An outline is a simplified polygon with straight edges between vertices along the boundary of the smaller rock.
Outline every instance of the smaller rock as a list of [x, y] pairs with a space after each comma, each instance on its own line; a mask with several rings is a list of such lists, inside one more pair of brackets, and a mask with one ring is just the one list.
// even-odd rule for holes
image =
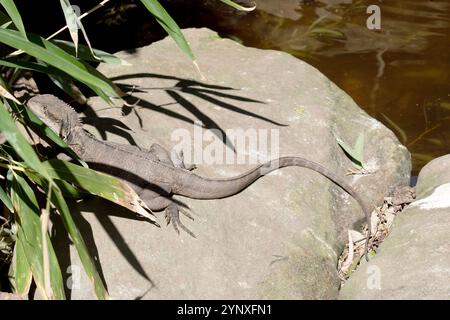
[[[413, 202], [395, 219], [391, 233], [386, 240], [380, 247], [378, 253], [367, 263], [363, 262], [342, 288], [340, 292], [340, 299], [450, 299], [449, 281], [450, 277], [450, 182], [450, 154], [434, 160], [424, 167], [420, 173], [417, 186], [418, 200]], [[411, 191], [401, 194], [412, 195]]]

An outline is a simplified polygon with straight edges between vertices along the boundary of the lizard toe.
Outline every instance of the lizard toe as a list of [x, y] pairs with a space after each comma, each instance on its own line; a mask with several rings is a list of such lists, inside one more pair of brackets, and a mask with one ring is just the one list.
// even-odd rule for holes
[[180, 212], [187, 217], [193, 221], [194, 221], [194, 219], [190, 213], [184, 210], [179, 209], [179, 213]]
[[[180, 211], [177, 205], [173, 204], [171, 204], [166, 208], [165, 212], [166, 220], [168, 223], [168, 225], [171, 221], [173, 227], [178, 234], [180, 234], [179, 227], [183, 230], [188, 234], [194, 238], [196, 238], [195, 234], [192, 232], [181, 222], [179, 213]], [[183, 211], [181, 212], [188, 217], [193, 220], [192, 216], [191, 215]]]

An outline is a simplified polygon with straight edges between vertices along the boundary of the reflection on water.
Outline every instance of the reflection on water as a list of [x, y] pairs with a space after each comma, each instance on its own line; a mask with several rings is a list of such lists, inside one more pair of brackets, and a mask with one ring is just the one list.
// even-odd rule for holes
[[[237, 13], [225, 7], [218, 8], [217, 1], [203, 1], [203, 6], [192, 12], [197, 25], [205, 25], [246, 45], [283, 50], [303, 59], [316, 67], [356, 100], [362, 108], [392, 129], [413, 154], [414, 174], [427, 162], [436, 157], [450, 152], [450, 0], [392, 0], [388, 1], [346, 0], [257, 0], [258, 10], [250, 13]], [[376, 3], [381, 9], [381, 31], [370, 30], [366, 27], [367, 7]]]

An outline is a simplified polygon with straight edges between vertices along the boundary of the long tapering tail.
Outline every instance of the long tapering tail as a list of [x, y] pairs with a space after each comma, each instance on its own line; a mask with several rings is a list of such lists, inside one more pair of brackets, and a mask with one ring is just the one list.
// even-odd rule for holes
[[245, 189], [259, 178], [273, 171], [284, 167], [295, 166], [307, 168], [319, 173], [338, 185], [354, 198], [359, 204], [363, 210], [368, 224], [369, 233], [366, 242], [366, 260], [367, 258], [367, 251], [371, 230], [371, 211], [367, 205], [353, 188], [348, 184], [343, 176], [332, 171], [317, 163], [301, 157], [281, 157], [258, 166], [240, 175], [234, 177], [223, 179], [211, 179], [202, 177], [191, 173], [181, 176], [173, 193], [196, 199], [216, 199], [228, 197], [240, 192]]

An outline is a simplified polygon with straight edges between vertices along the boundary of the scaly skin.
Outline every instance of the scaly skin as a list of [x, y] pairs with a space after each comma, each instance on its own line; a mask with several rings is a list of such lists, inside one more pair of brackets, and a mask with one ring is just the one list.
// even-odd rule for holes
[[[179, 220], [179, 211], [191, 218], [186, 212], [180, 210], [178, 206], [171, 198], [175, 194], [197, 199], [217, 199], [231, 196], [242, 191], [265, 174], [283, 167], [294, 166], [308, 168], [321, 174], [338, 185], [354, 198], [361, 206], [365, 214], [370, 231], [370, 215], [371, 211], [352, 187], [346, 182], [345, 178], [312, 161], [299, 157], [283, 157], [260, 165], [238, 176], [224, 179], [211, 179], [200, 176], [185, 168], [183, 164], [179, 166], [174, 165], [167, 151], [155, 144], [148, 150], [133, 146], [100, 141], [83, 129], [76, 112], [68, 105], [59, 99], [51, 95], [38, 95], [33, 97], [28, 101], [27, 105], [40, 119], [61, 136], [80, 158], [89, 164], [91, 168], [110, 174], [126, 181], [133, 187], [150, 209], [156, 211], [165, 210], [167, 222], [171, 222], [178, 233], [178, 226], [191, 235], [195, 237]], [[366, 250], [369, 237], [370, 233], [366, 242]]]

